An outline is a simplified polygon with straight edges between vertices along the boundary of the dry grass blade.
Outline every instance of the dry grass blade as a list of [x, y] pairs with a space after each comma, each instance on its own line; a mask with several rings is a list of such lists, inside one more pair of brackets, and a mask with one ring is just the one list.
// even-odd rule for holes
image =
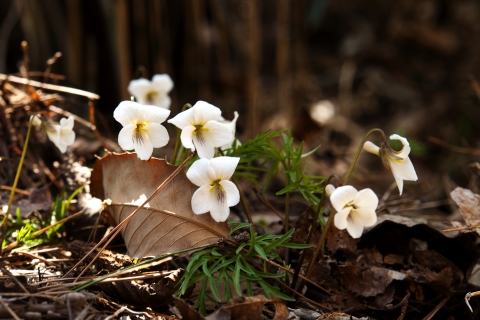
[[4, 74], [0, 74], [0, 81], [9, 80], [7, 81], [23, 84], [41, 88], [54, 91], [68, 93], [86, 97], [93, 100], [101, 99], [99, 95], [86, 91], [68, 87], [50, 84], [45, 83], [14, 76]]

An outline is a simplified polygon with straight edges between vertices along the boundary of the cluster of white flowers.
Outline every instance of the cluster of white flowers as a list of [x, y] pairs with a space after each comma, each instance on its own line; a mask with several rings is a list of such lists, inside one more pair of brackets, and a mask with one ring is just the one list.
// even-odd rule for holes
[[[334, 224], [338, 229], [342, 230], [346, 229], [353, 238], [358, 238], [362, 235], [364, 227], [369, 227], [374, 225], [377, 221], [376, 210], [379, 200], [375, 193], [370, 189], [365, 189], [358, 192], [353, 186], [342, 186], [335, 189], [332, 185], [327, 185], [325, 191], [330, 197], [332, 205], [337, 212], [334, 217]], [[365, 142], [363, 147], [365, 151], [378, 155], [381, 159], [385, 167], [393, 174], [401, 196], [403, 189], [403, 180], [408, 180], [415, 181], [418, 179], [412, 163], [408, 156], [411, 150], [407, 139], [396, 134], [390, 136], [390, 139], [400, 140], [403, 145], [402, 150], [398, 151], [392, 150], [386, 141], [382, 142], [381, 148], [369, 141]]]
[[[201, 214], [209, 212], [214, 220], [218, 222], [225, 222], [230, 213], [229, 208], [239, 203], [239, 192], [235, 184], [229, 181], [233, 174], [240, 159], [232, 157], [220, 157], [214, 158], [216, 148], [229, 148], [235, 139], [235, 125], [239, 114], [235, 112], [234, 121], [226, 121], [222, 116], [219, 108], [204, 101], [198, 101], [193, 107], [180, 113], [168, 121], [181, 130], [181, 142], [184, 147], [192, 151], [196, 151], [200, 159], [189, 168], [187, 175], [191, 182], [199, 187], [192, 197], [192, 209], [195, 214]], [[155, 75], [151, 82], [146, 79], [132, 80], [128, 89], [138, 102], [128, 101], [121, 102], [114, 112], [114, 118], [124, 126], [119, 134], [118, 143], [123, 150], [134, 150], [142, 161], [150, 159], [154, 148], [164, 147], [169, 141], [168, 131], [161, 124], [168, 118], [169, 114], [170, 99], [167, 94], [173, 87], [173, 83], [168, 75]]]
[[32, 120], [32, 124], [43, 129], [46, 133], [48, 137], [58, 148], [62, 153], [66, 153], [67, 147], [73, 144], [75, 139], [75, 132], [73, 131], [74, 121], [73, 115], [68, 118], [62, 118], [59, 123], [54, 122], [49, 119], [42, 119], [35, 115]]

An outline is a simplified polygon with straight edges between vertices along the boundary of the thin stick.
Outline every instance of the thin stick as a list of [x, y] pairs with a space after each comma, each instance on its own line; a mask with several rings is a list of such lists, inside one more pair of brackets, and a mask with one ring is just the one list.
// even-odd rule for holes
[[[325, 189], [321, 196], [316, 213], [314, 217], [314, 220], [308, 234], [307, 239], [304, 243], [309, 244], [313, 235], [313, 233], [317, 226], [317, 222], [320, 218], [321, 213], [321, 209], [325, 198], [326, 193]], [[301, 255], [296, 268], [295, 271], [291, 284], [291, 289], [295, 289], [300, 270], [306, 255], [308, 249], [304, 249]], [[333, 178], [339, 178], [335, 175], [330, 175], [332, 176], [329, 176], [325, 183], [325, 186], [328, 185]], [[325, 232], [321, 235], [323, 236]]]
[[472, 148], [455, 146], [448, 143], [437, 138], [430, 136], [427, 139], [431, 142], [440, 146], [448, 149], [454, 152], [473, 155], [480, 156], [480, 150]]
[[21, 320], [15, 312], [2, 300], [4, 299], [0, 299], [0, 302], [10, 315], [16, 320]]
[[89, 99], [96, 100], [100, 99], [99, 95], [86, 91], [68, 87], [50, 84], [48, 84], [41, 82], [14, 76], [4, 74], [0, 74], [0, 81], [7, 80], [16, 83], [28, 85], [54, 91], [68, 93], [83, 96]]
[[65, 277], [69, 274], [76, 268], [93, 252], [105, 241], [105, 244], [90, 263], [86, 266], [78, 276], [74, 282], [76, 282], [84, 273], [94, 262], [105, 248], [131, 219], [134, 215], [148, 203], [170, 183], [178, 174], [196, 153], [192, 153], [189, 157], [187, 157], [181, 165], [177, 167], [173, 173], [163, 181], [151, 196], [120, 223], [116, 226], [108, 236], [99, 241], [83, 258], [79, 260], [75, 266], [70, 269], [63, 277]]
[[273, 206], [258, 190], [259, 189], [253, 188], [253, 190], [258, 199], [266, 206], [271, 210], [283, 221], [285, 218], [283, 214], [281, 213], [274, 207]]
[[89, 109], [89, 114], [91, 126], [92, 131], [93, 131], [102, 145], [104, 149], [109, 150], [109, 146], [103, 137], [98, 130], [96, 125], [95, 118], [95, 108], [94, 104], [92, 100], [90, 100], [88, 101]]

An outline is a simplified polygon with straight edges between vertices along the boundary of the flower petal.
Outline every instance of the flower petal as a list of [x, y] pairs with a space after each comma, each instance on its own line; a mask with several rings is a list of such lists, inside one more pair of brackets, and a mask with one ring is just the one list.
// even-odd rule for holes
[[171, 100], [169, 96], [167, 94], [163, 93], [159, 93], [153, 97], [153, 99], [152, 103], [156, 106], [164, 109], [168, 109], [170, 108]]
[[154, 148], [159, 148], [164, 146], [168, 144], [169, 138], [168, 132], [165, 127], [157, 123], [147, 123], [149, 124], [145, 125], [143, 129], [145, 130]]
[[167, 93], [171, 91], [173, 87], [174, 84], [172, 80], [168, 74], [158, 74], [153, 76], [152, 81], [152, 86], [159, 92]]
[[223, 180], [218, 183], [224, 188], [226, 195], [227, 206], [230, 207], [234, 206], [238, 204], [240, 200], [240, 196], [239, 191], [235, 184], [232, 182], [227, 180]]
[[371, 189], [367, 188], [362, 190], [358, 192], [353, 203], [357, 208], [370, 208], [374, 210], [377, 208], [378, 204], [379, 201], [377, 196]]
[[204, 135], [205, 139], [209, 141], [215, 147], [219, 147], [228, 143], [233, 140], [233, 136], [229, 129], [217, 121], [213, 120], [206, 122], [202, 129], [202, 135]]
[[213, 200], [212, 193], [213, 188], [209, 185], [205, 185], [196, 190], [192, 197], [191, 206], [192, 204], [192, 211], [196, 214], [202, 214], [210, 211], [211, 204], [212, 198]]
[[359, 217], [353, 210], [350, 214], [349, 218], [347, 220], [347, 228], [346, 228], [348, 232], [351, 236], [353, 238], [360, 238], [363, 232], [364, 227], [362, 221]]
[[348, 185], [346, 186], [341, 186], [335, 189], [335, 190], [330, 197], [330, 200], [333, 206], [337, 212], [339, 212], [343, 210], [345, 206], [353, 201], [358, 192], [354, 187]]
[[213, 182], [209, 176], [208, 171], [208, 169], [210, 165], [210, 161], [207, 159], [200, 159], [196, 161], [195, 161], [192, 165], [188, 170], [186, 174], [188, 179], [194, 184], [200, 187], [204, 185], [209, 185]]
[[58, 147], [58, 146], [60, 143], [60, 125], [56, 124], [52, 123], [54, 122], [47, 123], [47, 121], [44, 125], [45, 131], [46, 132], [49, 139]]
[[328, 184], [325, 188], [325, 190], [324, 190], [327, 195], [330, 196], [332, 195], [336, 188], [331, 184]]
[[124, 127], [129, 124], [136, 124], [137, 120], [138, 120], [139, 114], [138, 108], [139, 104], [135, 102], [129, 101], [122, 101], [117, 107], [114, 112], [114, 118], [124, 126]]
[[404, 160], [389, 160], [390, 168], [395, 179], [401, 196], [403, 189], [403, 180], [416, 181], [418, 180], [415, 170], [411, 161], [407, 156]]
[[358, 208], [354, 210], [356, 215], [361, 222], [363, 226], [368, 227], [373, 226], [377, 221], [377, 216], [375, 210], [373, 210], [369, 208]]
[[72, 130], [74, 125], [74, 118], [75, 117], [71, 116], [67, 118], [63, 118], [60, 120], [60, 124], [62, 128], [63, 129]]
[[[131, 80], [128, 87], [128, 90], [131, 95], [135, 96], [138, 102], [143, 104], [145, 97], [148, 92], [152, 91], [152, 85], [150, 81], [146, 79], [142, 78], [138, 78], [140, 79]], [[142, 100], [143, 102], [140, 101]]]
[[193, 108], [191, 108], [181, 112], [171, 119], [167, 121], [169, 122], [167, 123], [171, 123], [177, 127], [181, 129], [183, 129], [188, 126], [191, 126], [196, 125], [194, 118], [194, 112]]
[[131, 124], [124, 126], [119, 133], [118, 139], [118, 143], [123, 150], [130, 150], [134, 149], [133, 136], [136, 125], [132, 124]]
[[149, 160], [153, 152], [153, 146], [146, 132], [144, 131], [140, 131], [138, 135], [134, 137], [133, 142], [134, 148], [136, 152], [139, 159], [144, 160]]
[[39, 127], [42, 125], [42, 121], [41, 120], [38, 116], [39, 115], [34, 115], [36, 116], [31, 116], [31, 120], [33, 117], [32, 124], [33, 125]]
[[[210, 140], [207, 139], [202, 135], [193, 134], [192, 136], [194, 145], [200, 158], [212, 159], [214, 156], [215, 150]], [[183, 139], [182, 142], [183, 144]]]
[[[239, 115], [237, 111], [235, 111], [234, 114], [234, 119], [231, 121], [223, 120], [219, 122], [229, 129], [232, 134], [232, 139], [227, 143], [219, 147], [223, 150], [224, 149], [226, 149], [231, 148], [233, 143], [235, 139], [236, 129], [236, 123], [238, 119]], [[240, 143], [237, 139], [237, 145], [240, 145]]]
[[224, 156], [220, 157], [217, 157], [210, 160], [210, 164], [214, 171], [215, 171], [216, 179], [225, 180], [229, 180], [232, 176], [239, 162], [240, 158], [236, 157], [231, 157]]
[[380, 148], [371, 142], [370, 141], [366, 141], [364, 144], [363, 149], [368, 152], [377, 155], [379, 155], [379, 152]]
[[60, 134], [60, 144], [64, 144], [66, 146], [63, 148], [65, 151], [61, 151], [63, 152], [67, 151], [66, 150], [66, 148], [74, 143], [75, 139], [75, 132], [72, 130], [62, 130]]
[[150, 123], [153, 122], [158, 123], [162, 123], [167, 119], [170, 114], [170, 110], [169, 110], [162, 108], [158, 108], [157, 106], [147, 105], [142, 105], [138, 107], [139, 111], [143, 114], [141, 118], [143, 123], [144, 122]]
[[195, 131], [195, 127], [191, 126], [187, 126], [182, 129], [181, 136], [180, 136], [182, 144], [186, 149], [190, 149], [192, 152], [195, 151], [195, 146], [193, 143], [193, 132]]
[[210, 213], [213, 219], [218, 222], [222, 222], [226, 221], [230, 213], [230, 210], [227, 201], [227, 197], [226, 190], [221, 186], [217, 188], [213, 188], [212, 194], [210, 198]]
[[204, 101], [199, 101], [192, 107], [194, 114], [195, 124], [199, 125], [203, 125], [209, 121], [212, 120], [219, 121], [222, 119], [221, 116], [221, 110], [217, 107], [211, 104]]
[[343, 230], [347, 228], [348, 222], [348, 218], [352, 209], [352, 207], [348, 207], [336, 213], [334, 217], [334, 223], [336, 227], [340, 230]]
[[406, 138], [402, 137], [397, 134], [394, 134], [390, 136], [391, 141], [392, 140], [399, 140], [402, 142], [403, 146], [402, 150], [398, 151], [394, 151], [395, 155], [400, 156], [398, 157], [404, 158], [408, 157], [409, 154], [411, 150], [408, 140]]

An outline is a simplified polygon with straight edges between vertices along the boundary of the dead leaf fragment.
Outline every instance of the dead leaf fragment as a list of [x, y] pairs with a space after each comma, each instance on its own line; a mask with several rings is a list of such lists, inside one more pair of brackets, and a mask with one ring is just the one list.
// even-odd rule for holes
[[273, 303], [275, 308], [275, 316], [273, 320], [286, 320], [289, 314], [288, 310], [286, 306], [281, 300], [277, 299], [269, 299], [262, 295], [258, 295], [251, 297], [239, 297], [235, 299], [230, 299], [230, 306], [224, 307], [223, 308], [229, 311], [231, 315], [231, 319], [240, 320], [262, 319], [262, 313], [265, 303]]
[[[150, 203], [148, 207], [141, 208], [121, 232], [124, 239], [130, 256], [137, 258], [149, 256], [157, 256], [207, 244], [214, 244], [223, 237], [228, 237], [229, 229], [227, 223], [216, 223], [209, 214], [195, 215], [191, 208], [191, 198], [197, 187], [190, 182], [184, 172], [180, 172]], [[115, 154], [111, 153], [96, 162], [92, 175], [92, 194], [100, 199], [112, 199], [112, 204], [108, 209], [117, 223], [121, 222], [139, 206], [126, 203], [132, 203], [143, 197], [149, 197], [165, 179], [172, 174], [176, 167], [168, 164], [165, 160], [153, 158], [147, 161], [143, 161], [137, 158], [136, 154]]]
[[[458, 187], [450, 193], [452, 198], [455, 202], [459, 208], [461, 214], [463, 218], [468, 226], [475, 226], [480, 225], [480, 195], [474, 194], [471, 190]], [[480, 235], [480, 228], [475, 228], [476, 232]]]

